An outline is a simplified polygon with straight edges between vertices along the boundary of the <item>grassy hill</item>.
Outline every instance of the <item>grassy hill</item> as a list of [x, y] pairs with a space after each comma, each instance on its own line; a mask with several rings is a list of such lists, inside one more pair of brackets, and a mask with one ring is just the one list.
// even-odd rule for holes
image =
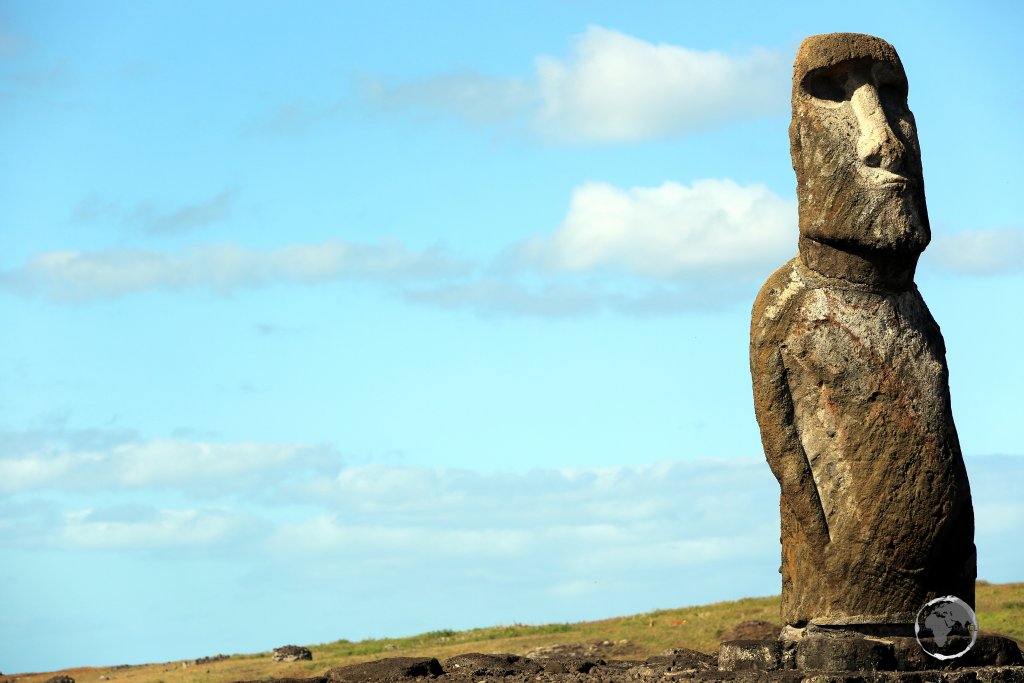
[[[272, 661], [270, 653], [235, 655], [226, 660], [197, 665], [191, 661], [123, 667], [78, 668], [57, 672], [17, 675], [17, 683], [41, 683], [57, 673], [69, 674], [79, 683], [218, 683], [265, 678], [308, 677], [336, 666], [361, 662], [387, 656], [432, 656], [442, 659], [466, 652], [495, 652], [524, 654], [535, 648], [574, 643], [608, 642], [618, 658], [643, 658], [672, 647], [685, 647], [710, 652], [716, 649], [724, 633], [740, 623], [755, 620], [778, 622], [780, 597], [772, 596], [681, 608], [575, 624], [523, 625], [500, 626], [462, 631], [436, 631], [406, 638], [368, 640], [357, 642], [342, 641], [308, 646], [314, 657], [312, 662], [280, 663]], [[982, 631], [1000, 633], [1024, 642], [1024, 583], [998, 584], [979, 582], [977, 589], [977, 612]], [[12, 676], [3, 676], [4, 681], [10, 681]]]

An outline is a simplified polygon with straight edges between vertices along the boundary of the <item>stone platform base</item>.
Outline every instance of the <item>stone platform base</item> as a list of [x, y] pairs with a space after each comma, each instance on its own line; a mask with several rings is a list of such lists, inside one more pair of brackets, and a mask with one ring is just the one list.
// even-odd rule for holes
[[[941, 660], [928, 655], [914, 637], [898, 636], [879, 637], [807, 635], [797, 640], [740, 640], [723, 643], [719, 650], [719, 671], [771, 673], [778, 672], [780, 680], [862, 680], [907, 681], [939, 681], [1024, 680], [1024, 657], [1015, 641], [1000, 636], [980, 635], [969, 651], [957, 658]], [[949, 638], [945, 645], [947, 650], [960, 651], [970, 642], [963, 638]], [[978, 669], [1005, 669], [1005, 672], [988, 672], [979, 678]], [[926, 639], [923, 643], [935, 652], [935, 645]], [[792, 674], [809, 678], [791, 678]], [[773, 681], [774, 675], [764, 679]]]

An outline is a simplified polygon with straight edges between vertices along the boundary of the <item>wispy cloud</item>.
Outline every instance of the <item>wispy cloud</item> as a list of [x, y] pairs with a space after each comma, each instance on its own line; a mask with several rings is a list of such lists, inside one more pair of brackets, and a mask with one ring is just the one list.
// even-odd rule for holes
[[[716, 307], [752, 295], [761, 279], [795, 250], [796, 206], [759, 184], [741, 185], [729, 179], [702, 179], [687, 185], [669, 181], [654, 187], [619, 188], [603, 182], [587, 182], [573, 190], [564, 219], [551, 233], [535, 235], [508, 246], [488, 261], [461, 261], [438, 247], [416, 250], [394, 240], [373, 246], [336, 240], [315, 244], [294, 244], [258, 251], [235, 243], [202, 245], [175, 252], [143, 248], [91, 251], [53, 251], [38, 253], [23, 266], [0, 273], [0, 287], [61, 302], [74, 302], [116, 297], [154, 289], [232, 291], [277, 283], [315, 284], [343, 280], [371, 281], [412, 304], [491, 315], [554, 317], [587, 315], [603, 311], [647, 315]], [[144, 211], [151, 230], [170, 231], [216, 219], [227, 211], [232, 195], [226, 191], [207, 201], [160, 215]], [[78, 220], [99, 220], [117, 210], [98, 197], [90, 197], [75, 208]]]
[[345, 103], [340, 101], [324, 104], [311, 102], [303, 98], [298, 98], [279, 105], [265, 119], [246, 128], [242, 134], [246, 136], [259, 135], [282, 136], [292, 136], [302, 134], [320, 124], [332, 119], [345, 109]]
[[406, 109], [454, 113], [467, 122], [477, 124], [508, 122], [520, 116], [526, 108], [534, 105], [538, 97], [537, 91], [521, 79], [493, 77], [469, 71], [436, 76], [420, 81], [405, 84], [389, 85], [378, 79], [364, 78], [359, 81], [362, 98], [383, 109], [394, 111]]
[[208, 495], [212, 492], [226, 493], [285, 479], [295, 473], [323, 472], [339, 466], [341, 458], [333, 449], [320, 445], [239, 442], [223, 443], [174, 439], [140, 440], [131, 433], [110, 432], [103, 438], [84, 441], [78, 436], [62, 443], [57, 439], [19, 438], [19, 434], [3, 434], [4, 443], [8, 445], [0, 460], [0, 491], [11, 494], [63, 491], [92, 492], [151, 489], [182, 491]]
[[237, 538], [263, 525], [245, 515], [222, 509], [158, 509], [135, 505], [136, 506], [74, 510], [64, 514], [60, 525], [48, 536], [36, 539], [36, 543], [71, 550], [122, 550], [170, 549], [199, 546], [233, 545]]
[[[26, 591], [52, 588], [52, 573], [23, 570], [53, 566], [56, 561], [79, 567], [86, 558], [94, 575], [130, 582], [137, 566], [201, 577], [223, 574], [234, 593], [222, 609], [236, 611], [241, 599], [254, 616], [287, 602], [304, 604], [303, 619], [328, 624], [325, 637], [358, 637], [502, 623], [576, 620], [779, 592], [778, 486], [762, 457], [703, 459], [612, 467], [483, 472], [461, 469], [372, 464], [356, 466], [315, 456], [316, 445], [221, 444], [132, 440], [83, 450], [73, 435], [44, 456], [62, 463], [44, 479], [29, 480], [17, 468], [0, 471], [0, 480], [9, 486], [0, 497], [0, 547]], [[1024, 457], [967, 458], [978, 523], [979, 568], [984, 579], [1019, 580], [1021, 508], [1017, 488], [1024, 470]], [[68, 618], [117, 619], [137, 608], [131, 593], [109, 590], [78, 593]], [[208, 581], [173, 580], [160, 583], [160, 598], [190, 613], [209, 608]], [[0, 462], [25, 462], [32, 454], [0, 454]], [[360, 618], [339, 626], [336, 615], [344, 609]], [[84, 477], [89, 490], [77, 488]]]
[[602, 310], [609, 301], [608, 296], [594, 288], [587, 289], [572, 283], [545, 283], [534, 285], [507, 273], [501, 278], [486, 276], [459, 282], [434, 284], [429, 283], [405, 288], [401, 294], [410, 303], [451, 310], [467, 310], [481, 316], [504, 315], [515, 315], [545, 318], [568, 317], [591, 314]]
[[229, 218], [232, 206], [237, 194], [234, 190], [225, 190], [210, 198], [194, 203], [181, 206], [167, 212], [161, 212], [150, 204], [140, 205], [126, 220], [130, 223], [140, 225], [148, 232], [155, 234], [169, 234], [182, 232], [222, 222]]
[[[353, 560], [401, 572], [466, 563], [484, 574], [502, 566], [534, 574], [529, 565], [543, 558], [554, 575], [545, 580], [554, 585], [579, 580], [623, 581], [637, 573], [777, 562], [777, 484], [761, 457], [700, 459], [616, 467], [497, 472], [386, 465], [346, 465], [331, 447], [297, 444], [219, 444], [160, 441], [124, 443], [107, 449], [0, 458], [0, 475], [6, 500], [0, 508], [0, 547], [46, 545], [68, 549], [146, 549], [224, 544], [222, 551], [292, 563], [344, 570]], [[1012, 485], [1024, 471], [1024, 457], [968, 457], [980, 539], [990, 554], [985, 569], [999, 576], [1017, 553], [1000, 551], [996, 545], [1019, 531], [1023, 518]], [[204, 506], [159, 506], [150, 501], [155, 490], [208, 501]], [[75, 497], [53, 497], [64, 492], [108, 501], [81, 506]]]
[[346, 279], [388, 281], [396, 278], [413, 279], [460, 271], [462, 266], [438, 249], [413, 250], [398, 242], [369, 245], [334, 240], [315, 244], [293, 244], [267, 250], [257, 250], [231, 243], [192, 247], [176, 253], [146, 249], [118, 249], [88, 252], [68, 250], [38, 253], [23, 267], [0, 273], [0, 287], [65, 302], [107, 298], [153, 289], [204, 289], [222, 293], [277, 283], [316, 283]]
[[165, 235], [182, 233], [229, 220], [239, 192], [233, 189], [225, 189], [211, 197], [169, 208], [161, 207], [154, 200], [146, 200], [129, 209], [122, 208], [112, 201], [96, 195], [87, 196], [72, 209], [71, 220], [77, 223], [94, 223], [100, 221], [109, 221], [129, 226], [154, 235]]
[[530, 278], [507, 274], [501, 279], [486, 276], [478, 279], [455, 283], [409, 287], [402, 290], [402, 297], [415, 304], [471, 312], [482, 317], [510, 315], [545, 318], [558, 318], [584, 316], [604, 312], [644, 316], [672, 314], [687, 311], [715, 309], [754, 296], [757, 286], [751, 282], [722, 280], [711, 280], [702, 283], [681, 281], [663, 284], [649, 282], [635, 283], [619, 280], [604, 282], [595, 278], [586, 278], [582, 281], [561, 277], [554, 281], [536, 283]]
[[547, 139], [571, 142], [620, 142], [661, 138], [685, 134], [739, 120], [785, 112], [789, 67], [779, 53], [756, 49], [745, 55], [729, 55], [714, 51], [700, 51], [667, 44], [657, 44], [598, 26], [591, 26], [575, 40], [568, 59], [538, 56], [531, 79], [494, 77], [472, 72], [444, 74], [412, 83], [390, 84], [371, 79], [364, 80], [363, 95], [368, 101], [388, 109], [400, 108], [450, 113], [472, 124], [522, 122]]
[[1024, 230], [1010, 228], [993, 229], [965, 230], [954, 234], [938, 236], [935, 242], [925, 254], [925, 262], [933, 261], [937, 267], [948, 271], [976, 275], [995, 275], [1024, 270]]

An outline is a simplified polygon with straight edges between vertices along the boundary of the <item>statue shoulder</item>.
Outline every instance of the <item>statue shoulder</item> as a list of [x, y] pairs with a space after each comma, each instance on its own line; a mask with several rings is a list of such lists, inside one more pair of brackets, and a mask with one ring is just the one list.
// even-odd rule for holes
[[755, 300], [752, 308], [751, 331], [753, 339], [757, 330], [775, 326], [786, 314], [808, 289], [806, 284], [799, 274], [794, 258], [773, 272], [762, 286]]

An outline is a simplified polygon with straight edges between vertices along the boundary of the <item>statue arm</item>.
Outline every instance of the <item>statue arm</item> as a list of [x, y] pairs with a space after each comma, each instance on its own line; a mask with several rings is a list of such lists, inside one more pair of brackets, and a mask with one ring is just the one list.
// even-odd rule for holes
[[778, 341], [767, 340], [762, 344], [753, 344], [751, 350], [751, 364], [755, 410], [767, 462], [780, 485], [783, 508], [788, 508], [796, 524], [817, 547], [823, 547], [830, 539], [827, 521], [809, 463], [803, 448], [794, 417], [794, 409], [787, 368]]

